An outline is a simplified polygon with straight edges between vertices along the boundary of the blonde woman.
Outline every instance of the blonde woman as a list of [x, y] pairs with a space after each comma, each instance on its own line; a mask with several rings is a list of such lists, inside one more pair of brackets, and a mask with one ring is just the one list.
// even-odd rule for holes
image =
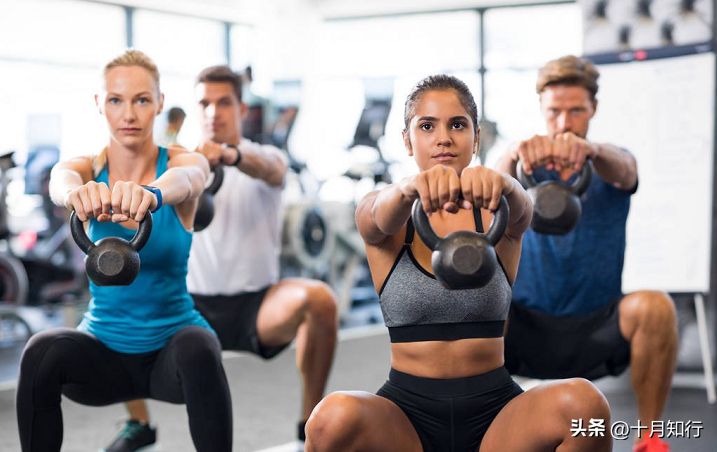
[[58, 163], [52, 173], [50, 190], [53, 201], [75, 211], [93, 242], [108, 235], [130, 239], [148, 211], [152, 211], [153, 227], [149, 240], [140, 252], [141, 270], [131, 285], [110, 287], [90, 284], [92, 299], [81, 323], [76, 330], [65, 328], [51, 329], [35, 335], [28, 343], [21, 359], [16, 403], [22, 452], [60, 452], [63, 434], [61, 394], [85, 405], [100, 406], [140, 398], [149, 398], [187, 405], [190, 430], [197, 452], [231, 451], [232, 421], [230, 394], [220, 355], [220, 345], [212, 329], [195, 309], [185, 283], [196, 201], [203, 189], [208, 172], [208, 164], [203, 156], [178, 148], [165, 148], [155, 145], [152, 133], [154, 120], [162, 110], [163, 102], [156, 65], [144, 53], [130, 49], [105, 65], [103, 90], [95, 98], [99, 111], [105, 118], [110, 132], [107, 147], [96, 156], [77, 158]]

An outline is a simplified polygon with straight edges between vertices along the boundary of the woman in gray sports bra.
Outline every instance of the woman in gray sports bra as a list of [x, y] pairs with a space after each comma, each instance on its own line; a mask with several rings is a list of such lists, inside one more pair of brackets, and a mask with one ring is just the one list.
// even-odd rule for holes
[[[435, 74], [419, 82], [406, 99], [403, 136], [406, 150], [415, 160], [421, 172], [365, 196], [356, 212], [357, 225], [365, 244], [369, 263], [391, 342], [391, 367], [388, 379], [375, 395], [361, 392], [336, 392], [327, 396], [314, 411], [306, 427], [308, 452], [343, 451], [507, 452], [552, 450], [590, 452], [611, 450], [609, 403], [587, 379], [571, 379], [549, 383], [523, 392], [503, 367], [503, 330], [511, 298], [511, 286], [518, 269], [522, 236], [532, 218], [532, 206], [526, 192], [511, 176], [478, 166], [469, 166], [480, 145], [476, 103], [466, 85], [455, 77]], [[507, 231], [495, 247], [500, 265], [490, 281], [480, 289], [447, 290], [432, 276], [430, 251], [415, 234], [410, 219], [412, 203], [419, 198], [437, 234], [443, 236], [455, 230], [479, 230], [490, 221], [502, 194], [511, 208]]]

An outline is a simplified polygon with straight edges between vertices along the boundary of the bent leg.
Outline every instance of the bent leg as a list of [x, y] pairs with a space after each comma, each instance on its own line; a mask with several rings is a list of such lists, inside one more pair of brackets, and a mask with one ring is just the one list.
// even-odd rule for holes
[[159, 354], [150, 376], [150, 393], [153, 398], [172, 403], [186, 403], [191, 435], [197, 452], [230, 452], [232, 447], [232, 411], [230, 391], [221, 359], [221, 348], [216, 337], [210, 330], [197, 326], [187, 326], [175, 333]]
[[271, 287], [264, 299], [257, 318], [257, 333], [262, 346], [270, 347], [284, 345], [296, 338], [297, 351], [296, 355], [297, 367], [301, 376], [303, 400], [302, 419], [307, 419], [313, 409], [323, 396], [334, 354], [338, 325], [336, 298], [331, 289], [323, 282], [309, 279], [294, 278], [283, 280]]
[[640, 421], [647, 426], [660, 419], [670, 391], [672, 378], [676, 366], [678, 338], [675, 307], [671, 298], [665, 293], [657, 291], [638, 291], [625, 296], [620, 303], [619, 309], [621, 333], [630, 344], [631, 356], [630, 360], [632, 385], [637, 398]]
[[385, 398], [364, 392], [354, 391], [350, 392], [335, 392], [324, 398], [316, 407], [306, 424], [306, 452], [353, 452], [364, 451], [381, 452], [386, 451], [419, 452], [423, 450], [418, 435], [410, 421], [397, 405]]
[[130, 420], [135, 420], [148, 425], [150, 421], [149, 416], [147, 405], [144, 399], [139, 399], [130, 401], [125, 404]]
[[[610, 432], [610, 409], [607, 401], [600, 391], [587, 380], [577, 378], [546, 383], [532, 389], [514, 398], [501, 410], [487, 430], [480, 448], [480, 452], [521, 452], [536, 451], [583, 452], [606, 452], [612, 450], [612, 438]], [[574, 421], [582, 420], [583, 428], [588, 429], [591, 420], [603, 420], [603, 436], [590, 436], [590, 432], [573, 436], [571, 429], [574, 425]]]
[[139, 395], [134, 387], [118, 353], [111, 351], [91, 335], [68, 328], [58, 328], [44, 331], [33, 336], [28, 342], [21, 357], [16, 400], [19, 434], [23, 452], [51, 452], [60, 450], [63, 436], [63, 422], [60, 404], [62, 393], [79, 403], [94, 406], [101, 406], [119, 402]]

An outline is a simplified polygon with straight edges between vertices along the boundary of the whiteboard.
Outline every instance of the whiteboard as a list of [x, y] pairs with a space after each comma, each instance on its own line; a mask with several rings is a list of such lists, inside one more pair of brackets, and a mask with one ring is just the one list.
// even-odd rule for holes
[[605, 141], [627, 148], [638, 160], [639, 191], [633, 196], [627, 227], [627, 245], [623, 275], [623, 289], [625, 293], [642, 289], [654, 289], [672, 292], [709, 292], [712, 215], [715, 73], [715, 54], [711, 52], [663, 59], [598, 65], [600, 72], [597, 113], [591, 122], [588, 138], [598, 142]]

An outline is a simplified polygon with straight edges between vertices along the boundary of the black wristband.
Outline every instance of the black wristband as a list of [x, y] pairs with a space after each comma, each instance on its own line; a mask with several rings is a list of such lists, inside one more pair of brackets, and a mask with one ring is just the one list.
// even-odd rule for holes
[[237, 156], [236, 160], [229, 166], [238, 166], [242, 159], [242, 154], [238, 146], [233, 144], [224, 144], [223, 146], [227, 148], [232, 148], [236, 150], [237, 152]]

